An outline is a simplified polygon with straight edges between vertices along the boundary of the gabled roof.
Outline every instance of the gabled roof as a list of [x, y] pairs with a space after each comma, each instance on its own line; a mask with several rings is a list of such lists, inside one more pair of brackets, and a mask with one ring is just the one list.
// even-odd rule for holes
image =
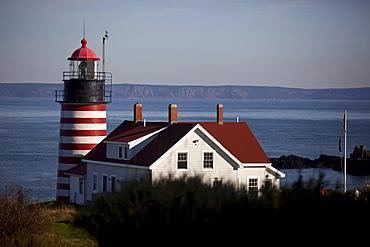
[[196, 126], [196, 124], [188, 123], [173, 123], [166, 129], [159, 133], [159, 135], [151, 142], [147, 146], [143, 148], [140, 153], [132, 158], [131, 162], [139, 165], [143, 164], [146, 166], [150, 166], [182, 138], [192, 129]]
[[[215, 122], [182, 122], [170, 124], [161, 122], [147, 122], [145, 128], [142, 122], [125, 121], [119, 126], [99, 144], [85, 156], [84, 160], [92, 160], [106, 162], [126, 164], [149, 167], [174, 145], [179, 141], [190, 131], [199, 124], [201, 127], [238, 160], [242, 163], [270, 163], [270, 161], [255, 137], [245, 122], [225, 122], [222, 124]], [[129, 160], [122, 160], [106, 158], [106, 146], [105, 141], [114, 142], [129, 142], [136, 139], [154, 132], [163, 129], [158, 135], [133, 157]]]
[[[119, 126], [100, 143], [85, 156], [84, 159], [91, 160], [115, 163], [128, 164], [148, 167], [161, 156], [197, 124], [175, 124], [169, 125], [165, 122], [154, 122], [146, 123], [146, 127], [143, 126], [143, 122], [125, 121]], [[155, 138], [130, 160], [123, 160], [107, 158], [106, 155], [106, 146], [105, 141], [128, 142], [133, 140], [132, 137], [139, 138], [149, 134], [165, 127], [169, 126], [161, 131]]]
[[242, 163], [270, 163], [269, 159], [262, 148], [252, 132], [248, 126], [245, 122], [224, 122], [223, 124], [219, 124], [214, 122], [201, 122], [200, 125], [234, 156]]

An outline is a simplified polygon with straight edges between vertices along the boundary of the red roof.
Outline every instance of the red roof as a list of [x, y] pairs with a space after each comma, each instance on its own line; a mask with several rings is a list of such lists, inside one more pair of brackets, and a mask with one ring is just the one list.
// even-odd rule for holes
[[[91, 151], [85, 157], [85, 159], [107, 162], [129, 164], [148, 167], [151, 165], [175, 144], [194, 127], [199, 124], [223, 146], [227, 150], [242, 163], [270, 163], [269, 159], [248, 126], [245, 122], [225, 122], [221, 124], [214, 122], [204, 122], [196, 123], [186, 122], [174, 123], [170, 125], [165, 122], [147, 122], [145, 128], [142, 122], [125, 121], [119, 126]], [[163, 130], [148, 144], [130, 160], [122, 160], [106, 158], [106, 145], [103, 141], [129, 142], [162, 128], [169, 126]]]
[[212, 135], [215, 139], [241, 162], [244, 163], [270, 163], [269, 159], [262, 148], [252, 132], [248, 126], [245, 122], [225, 122], [222, 124], [211, 122], [203, 122], [199, 123], [206, 131]]
[[157, 137], [153, 140], [146, 146], [135, 156], [130, 160], [131, 164], [134, 164], [146, 166], [150, 166], [166, 152], [193, 128], [197, 124], [187, 123], [175, 123], [170, 125], [164, 130], [159, 133]]
[[75, 175], [82, 176], [86, 175], [87, 171], [87, 163], [83, 162], [78, 165], [63, 173], [70, 175]]
[[169, 125], [167, 124], [169, 123], [159, 122], [150, 122], [146, 123], [146, 126], [144, 127], [142, 122], [137, 122], [125, 121], [115, 129], [104, 141], [110, 141], [127, 143], [134, 140], [161, 129]]
[[82, 47], [75, 50], [71, 56], [68, 60], [91, 60], [98, 61], [101, 59], [96, 56], [96, 54], [91, 49], [87, 48], [86, 44], [88, 43], [86, 39], [82, 39], [81, 41]]

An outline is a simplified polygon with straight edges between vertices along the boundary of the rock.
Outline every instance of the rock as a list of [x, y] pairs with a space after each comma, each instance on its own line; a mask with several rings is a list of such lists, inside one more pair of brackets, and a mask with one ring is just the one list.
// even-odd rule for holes
[[362, 145], [360, 146], [356, 146], [353, 151], [353, 152], [350, 156], [349, 162], [348, 169], [347, 168], [348, 173], [355, 175], [369, 175], [370, 173], [370, 151], [366, 151], [366, 146]]
[[[326, 167], [338, 171], [342, 171], [342, 167], [344, 162], [342, 157], [336, 156], [331, 156], [323, 154], [317, 159], [312, 160], [307, 158], [302, 157], [291, 154], [290, 156], [283, 155], [279, 158], [270, 158], [273, 167], [280, 169], [295, 169], [318, 168]], [[347, 157], [347, 173], [353, 175], [370, 175], [370, 151], [366, 151], [366, 146], [362, 145], [355, 147], [353, 153], [351, 154], [349, 160]]]
[[270, 159], [272, 163], [272, 166], [279, 169], [301, 169], [310, 168], [312, 167], [312, 163], [313, 161], [311, 159], [305, 158], [291, 154], [292, 155], [287, 156], [283, 155], [279, 158], [274, 158]]
[[317, 165], [314, 167], [324, 167], [331, 168], [334, 170], [341, 170], [341, 157], [335, 156], [331, 156], [323, 154], [322, 153], [319, 158], [314, 160], [314, 163]]
[[359, 160], [366, 161], [370, 161], [370, 151], [367, 151], [365, 145], [355, 146], [353, 153], [350, 156], [350, 160], [353, 161]]

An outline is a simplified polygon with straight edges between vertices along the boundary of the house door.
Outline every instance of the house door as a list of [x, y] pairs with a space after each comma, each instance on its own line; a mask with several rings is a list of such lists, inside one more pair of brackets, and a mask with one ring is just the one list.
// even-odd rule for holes
[[79, 204], [85, 204], [85, 179], [84, 177], [80, 177], [79, 180], [79, 191], [76, 203]]
[[273, 186], [272, 185], [272, 180], [270, 179], [266, 179], [265, 184], [265, 189], [267, 190], [271, 190]]

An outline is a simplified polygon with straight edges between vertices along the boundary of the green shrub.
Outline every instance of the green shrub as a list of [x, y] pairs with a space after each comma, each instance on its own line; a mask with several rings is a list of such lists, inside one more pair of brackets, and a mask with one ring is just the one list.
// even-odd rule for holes
[[[369, 219], [369, 203], [365, 200], [354, 200], [349, 196], [334, 192], [327, 196], [322, 196], [319, 189], [322, 184], [322, 178], [305, 183], [300, 178], [290, 189], [274, 190], [264, 190], [259, 197], [252, 196], [244, 189], [238, 190], [231, 184], [220, 184], [212, 186], [203, 183], [200, 177], [184, 177], [180, 179], [162, 179], [152, 184], [148, 181], [132, 181], [123, 187], [121, 192], [100, 197], [90, 206], [80, 212], [75, 219], [75, 224], [88, 230], [97, 240], [100, 246], [109, 246], [113, 243], [120, 243], [124, 240], [133, 240], [135, 244], [150, 242], [155, 243], [154, 239], [165, 241], [172, 239], [181, 239], [180, 243], [188, 243], [194, 241], [213, 241], [217, 242], [229, 239], [236, 239], [241, 233], [249, 236], [265, 238], [266, 236], [278, 238], [286, 234], [313, 233], [322, 230], [320, 226], [325, 226], [326, 232], [330, 232], [342, 218], [349, 220], [354, 210], [361, 215], [361, 223]], [[318, 229], [312, 229], [313, 225]]]

